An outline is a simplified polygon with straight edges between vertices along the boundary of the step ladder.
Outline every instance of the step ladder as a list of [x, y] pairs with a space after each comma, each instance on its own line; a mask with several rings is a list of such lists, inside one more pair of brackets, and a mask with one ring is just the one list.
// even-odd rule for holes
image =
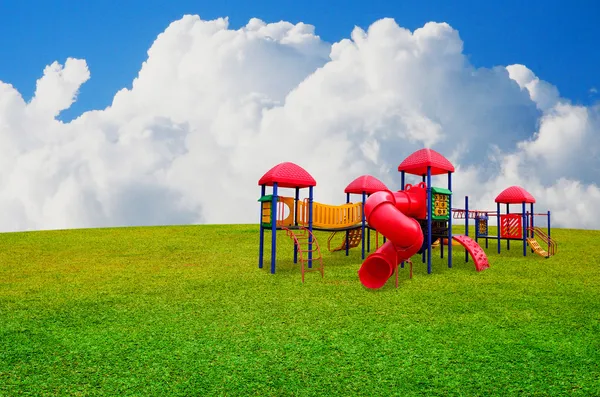
[[[355, 229], [348, 230], [348, 247], [353, 248], [357, 247], [362, 241], [362, 230], [359, 228]], [[343, 241], [341, 245], [335, 248], [331, 249], [331, 242], [335, 235], [340, 232], [333, 232], [328, 239], [328, 249], [330, 252], [334, 252], [346, 249], [346, 238], [344, 235]]]
[[[537, 227], [530, 227], [526, 230], [534, 235], [527, 238], [527, 242], [533, 251], [537, 254], [543, 257], [548, 258], [555, 255], [557, 251], [557, 242], [544, 232], [541, 228]], [[535, 236], [539, 237], [542, 241], [542, 243], [548, 247], [548, 251], [544, 250], [537, 240]]]
[[[317, 271], [321, 273], [321, 277], [323, 278], [324, 272], [323, 262], [320, 248], [317, 240], [308, 228], [301, 226], [296, 233], [290, 229], [283, 227], [281, 228], [286, 231], [287, 236], [292, 239], [298, 251], [298, 257], [301, 264], [302, 283], [304, 283], [305, 273]], [[304, 265], [308, 263], [308, 253], [312, 252], [312, 269]], [[308, 249], [309, 236], [312, 241], [312, 250]], [[315, 261], [319, 261], [319, 267], [314, 267]]]

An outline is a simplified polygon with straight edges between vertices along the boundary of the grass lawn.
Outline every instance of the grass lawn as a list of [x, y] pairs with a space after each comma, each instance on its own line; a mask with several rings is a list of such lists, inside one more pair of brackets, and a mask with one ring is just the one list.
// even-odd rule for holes
[[[292, 263], [292, 245], [283, 232], [279, 234], [277, 275], [269, 274], [269, 232], [267, 236], [265, 268], [257, 269], [258, 225], [228, 225], [98, 229], [0, 234], [0, 395], [76, 396], [255, 395], [265, 396], [494, 395], [600, 395], [600, 260], [598, 253], [600, 231], [553, 229], [560, 252], [549, 260], [530, 254], [524, 259], [521, 243], [512, 243], [511, 250], [496, 254], [496, 242], [489, 242], [490, 268], [477, 274], [471, 261], [464, 262], [464, 249], [454, 246], [454, 266], [450, 270], [435, 249], [431, 276], [416, 255], [413, 280], [408, 280], [408, 269], [401, 270], [398, 290], [391, 279], [382, 290], [369, 291], [359, 283], [360, 248], [346, 254], [324, 252], [325, 277], [310, 272], [302, 285], [299, 266]], [[317, 234], [321, 247], [326, 248], [327, 234]]]

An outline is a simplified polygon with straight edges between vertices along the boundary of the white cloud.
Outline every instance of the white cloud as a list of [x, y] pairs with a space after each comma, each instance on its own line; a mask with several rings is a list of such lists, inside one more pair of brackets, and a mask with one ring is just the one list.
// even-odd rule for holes
[[[388, 18], [376, 22], [366, 31], [355, 27], [349, 38], [333, 44], [322, 42], [311, 25], [282, 22], [271, 24], [253, 18], [244, 28], [229, 30], [227, 19], [204, 21], [195, 16], [184, 16], [158, 36], [130, 89], [119, 90], [109, 108], [85, 113], [71, 123], [61, 123], [54, 118], [74, 102], [79, 87], [91, 77], [84, 60], [68, 59], [63, 67], [56, 62], [45, 69], [33, 99], [28, 104], [12, 86], [0, 82], [0, 206], [5, 209], [0, 221], [0, 230], [192, 223], [257, 223], [258, 178], [271, 167], [281, 161], [294, 161], [308, 170], [317, 179], [316, 200], [329, 203], [342, 203], [346, 184], [359, 175], [371, 173], [392, 188], [399, 188], [398, 164], [413, 151], [427, 145], [447, 156], [457, 166], [453, 187], [459, 204], [467, 193], [476, 207], [495, 208], [493, 198], [508, 185], [520, 184], [537, 196], [539, 210], [553, 210], [555, 226], [598, 228], [600, 224], [598, 176], [599, 108], [576, 106], [561, 98], [555, 86], [543, 81], [523, 65], [474, 69], [462, 52], [464, 46], [457, 32], [446, 24], [429, 23], [412, 33]], [[436, 184], [445, 185], [445, 179], [435, 179]]]

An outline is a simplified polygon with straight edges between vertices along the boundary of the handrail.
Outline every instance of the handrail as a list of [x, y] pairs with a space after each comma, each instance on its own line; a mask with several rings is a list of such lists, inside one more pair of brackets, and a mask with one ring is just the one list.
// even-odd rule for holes
[[[496, 212], [481, 210], [468, 210], [469, 218], [469, 219], [482, 218], [496, 215]], [[453, 214], [453, 218], [456, 219], [465, 219], [467, 210], [463, 209], [460, 209], [454, 208], [450, 210]]]
[[[362, 222], [362, 203], [350, 203], [339, 205], [329, 205], [313, 201], [312, 221], [314, 228], [327, 228], [331, 229], [348, 227], [356, 225]], [[303, 201], [298, 203], [299, 215], [298, 224], [304, 226], [308, 226], [308, 200], [304, 199]]]
[[547, 244], [548, 248], [548, 253], [551, 257], [552, 256], [556, 254], [558, 250], [556, 241], [546, 234], [541, 228], [537, 227], [528, 227], [527, 230], [532, 232], [539, 237], [543, 242]]
[[328, 251], [332, 252], [331, 251], [331, 242], [333, 238], [337, 235], [338, 231], [336, 231], [331, 233], [328, 239], [327, 244]]
[[[308, 228], [302, 226], [298, 229], [302, 230], [302, 234], [297, 235], [291, 230], [286, 227], [281, 228], [286, 231], [287, 236], [291, 238], [296, 246], [298, 247], [299, 259], [301, 263], [301, 274], [303, 284], [304, 282], [304, 276], [306, 272], [319, 271], [322, 277], [324, 276], [324, 271], [322, 255], [318, 242], [314, 235]], [[305, 270], [305, 262], [308, 261], [308, 258], [305, 259], [303, 254], [304, 252], [308, 253], [312, 253], [317, 252], [319, 257], [312, 257], [311, 261], [319, 260], [320, 265], [318, 269]], [[304, 251], [299, 241], [298, 237], [305, 239], [313, 246], [311, 250]]]

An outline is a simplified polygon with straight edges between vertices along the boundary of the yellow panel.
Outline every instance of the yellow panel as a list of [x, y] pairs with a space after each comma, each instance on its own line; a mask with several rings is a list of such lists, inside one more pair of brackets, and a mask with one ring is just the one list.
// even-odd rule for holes
[[[362, 216], [362, 203], [351, 203], [336, 206], [313, 202], [313, 227], [318, 228], [343, 228], [355, 225], [361, 222]], [[298, 223], [305, 226], [308, 226], [308, 202], [306, 199], [298, 203], [299, 212], [298, 217]]]

